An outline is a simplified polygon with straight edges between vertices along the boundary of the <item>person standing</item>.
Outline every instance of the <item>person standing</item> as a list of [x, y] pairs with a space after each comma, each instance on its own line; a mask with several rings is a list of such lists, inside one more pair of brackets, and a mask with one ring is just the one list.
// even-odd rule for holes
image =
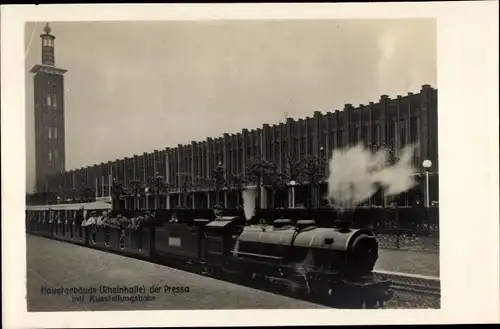
[[120, 249], [124, 249], [125, 245], [125, 232], [126, 226], [127, 228], [129, 224], [127, 218], [125, 217], [120, 213], [118, 213], [117, 216], [116, 221], [119, 227], [119, 245]]
[[97, 213], [96, 211], [92, 211], [90, 217], [87, 219], [86, 223], [86, 227], [89, 227], [91, 230], [91, 240], [93, 244], [96, 244], [97, 223]]
[[216, 219], [219, 218], [223, 217], [223, 207], [220, 205], [218, 204], [213, 207], [213, 211]]

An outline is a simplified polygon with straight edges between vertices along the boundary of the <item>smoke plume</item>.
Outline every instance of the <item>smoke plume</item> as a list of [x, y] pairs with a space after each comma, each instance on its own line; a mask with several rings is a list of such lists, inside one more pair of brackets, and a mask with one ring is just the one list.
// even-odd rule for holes
[[383, 188], [385, 196], [390, 196], [397, 195], [410, 189], [416, 184], [412, 176], [416, 171], [412, 163], [412, 159], [415, 147], [414, 145], [406, 147], [401, 153], [398, 161], [392, 165], [387, 165], [388, 155], [388, 150], [382, 149], [374, 153], [360, 144], [354, 147], [332, 151], [332, 156], [329, 162], [328, 193], [327, 199], [333, 207], [340, 211], [345, 209], [354, 208], [361, 203], [365, 201], [375, 194], [379, 188]]
[[254, 216], [256, 205], [257, 190], [256, 187], [247, 187], [242, 191], [242, 195], [244, 211], [245, 216], [247, 220], [249, 220]]

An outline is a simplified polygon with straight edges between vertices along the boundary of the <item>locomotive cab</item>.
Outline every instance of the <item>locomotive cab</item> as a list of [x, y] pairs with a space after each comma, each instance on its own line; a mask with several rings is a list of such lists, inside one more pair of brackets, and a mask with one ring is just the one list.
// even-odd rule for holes
[[242, 220], [239, 216], [228, 217], [218, 217], [206, 225], [206, 230], [208, 253], [215, 255], [222, 255], [229, 254], [241, 229]]

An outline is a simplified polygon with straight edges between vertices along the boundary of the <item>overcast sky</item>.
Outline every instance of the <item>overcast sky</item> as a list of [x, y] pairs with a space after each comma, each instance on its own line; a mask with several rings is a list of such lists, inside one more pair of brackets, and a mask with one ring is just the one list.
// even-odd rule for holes
[[[221, 136], [224, 132], [235, 133], [244, 128], [258, 128], [264, 123], [274, 124], [284, 120], [285, 113], [294, 118], [312, 116], [314, 110], [325, 112], [343, 108], [344, 103], [360, 104], [378, 100], [381, 94], [395, 95], [419, 91], [422, 84], [436, 86], [436, 28], [434, 20], [303, 20], [296, 21], [102, 22], [51, 23], [52, 34], [56, 36], [56, 66], [68, 70], [65, 77], [66, 164], [68, 170], [165, 147]], [[30, 191], [34, 184], [34, 127], [32, 66], [41, 62], [40, 38], [45, 22], [26, 24], [26, 85], [27, 187]]]

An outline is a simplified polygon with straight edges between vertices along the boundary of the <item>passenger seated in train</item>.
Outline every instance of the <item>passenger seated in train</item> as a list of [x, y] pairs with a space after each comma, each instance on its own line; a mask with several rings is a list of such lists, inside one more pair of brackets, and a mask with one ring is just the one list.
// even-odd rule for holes
[[154, 217], [150, 211], [146, 211], [144, 214], [139, 216], [137, 221], [136, 226], [137, 229], [141, 229], [146, 225], [148, 225], [153, 222], [155, 218]]
[[97, 213], [96, 211], [92, 211], [89, 217], [85, 222], [85, 224], [82, 223], [82, 226], [93, 226], [97, 224], [97, 219], [96, 221]]
[[135, 228], [137, 225], [138, 217], [139, 217], [138, 213], [139, 213], [137, 210], [136, 212], [130, 219], [128, 225], [129, 228]]
[[96, 241], [97, 233], [97, 222], [98, 218], [97, 213], [96, 211], [92, 211], [91, 216], [87, 222], [87, 226], [91, 226], [92, 230], [91, 235], [91, 239], [92, 243], [96, 244], [97, 240]]
[[177, 215], [178, 214], [174, 212], [171, 216], [171, 221], [170, 219], [169, 223], [175, 223], [179, 222], [179, 220]]
[[96, 223], [97, 226], [105, 226], [106, 224], [107, 215], [107, 211], [103, 210], [105, 211], [102, 211], [100, 216], [97, 216]]
[[119, 232], [119, 245], [120, 249], [124, 249], [125, 245], [125, 228], [128, 227], [128, 219], [121, 213], [117, 213], [115, 220], [115, 224], [118, 226]]
[[123, 214], [119, 213], [118, 212], [116, 219], [117, 224], [122, 228], [128, 227], [129, 225], [129, 221]]
[[223, 216], [223, 207], [220, 205], [218, 204], [214, 206], [213, 209], [215, 217], [216, 218], [224, 217]]
[[106, 217], [105, 224], [109, 227], [115, 228], [119, 228], [119, 223], [117, 219], [118, 214], [113, 214], [110, 212], [109, 212]]

